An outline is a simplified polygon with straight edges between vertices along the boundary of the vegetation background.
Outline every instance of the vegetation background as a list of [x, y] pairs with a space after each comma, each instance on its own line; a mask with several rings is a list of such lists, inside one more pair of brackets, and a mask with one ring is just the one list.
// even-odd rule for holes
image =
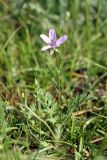
[[[3, 160], [86, 160], [99, 160], [107, 159], [107, 0], [0, 0], [0, 159]], [[50, 28], [55, 28], [58, 38], [64, 34], [68, 34], [68, 40], [59, 48], [59, 52], [51, 56], [48, 51], [47, 53], [40, 52], [44, 44], [40, 38], [40, 34], [43, 33], [47, 35]]]

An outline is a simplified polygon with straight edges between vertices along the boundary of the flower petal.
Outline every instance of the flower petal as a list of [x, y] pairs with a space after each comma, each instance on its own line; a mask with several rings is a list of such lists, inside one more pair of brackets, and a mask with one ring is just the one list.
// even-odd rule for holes
[[49, 39], [52, 41], [56, 41], [56, 33], [54, 29], [50, 29], [49, 32]]
[[49, 44], [50, 42], [50, 40], [46, 35], [42, 34], [40, 36], [44, 42], [45, 42]]
[[67, 40], [68, 37], [69, 36], [65, 35], [61, 37], [56, 41], [56, 47], [58, 47]]
[[51, 48], [51, 46], [49, 45], [45, 46], [40, 50], [44, 51]]

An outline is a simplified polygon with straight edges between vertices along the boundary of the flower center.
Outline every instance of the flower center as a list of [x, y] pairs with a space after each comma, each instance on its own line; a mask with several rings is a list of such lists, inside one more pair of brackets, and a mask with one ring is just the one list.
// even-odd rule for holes
[[50, 44], [52, 48], [55, 48], [55, 45], [56, 41], [55, 40], [51, 40], [51, 43]]

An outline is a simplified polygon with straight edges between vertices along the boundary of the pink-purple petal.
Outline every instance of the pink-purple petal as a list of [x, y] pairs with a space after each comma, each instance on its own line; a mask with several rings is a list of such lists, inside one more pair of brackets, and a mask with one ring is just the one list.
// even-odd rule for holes
[[67, 35], [63, 35], [63, 36], [59, 38], [56, 42], [56, 47], [58, 47], [68, 39], [68, 36]]
[[52, 41], [56, 41], [56, 33], [54, 29], [50, 29], [49, 32], [49, 39]]
[[48, 45], [50, 42], [50, 40], [46, 35], [42, 34], [40, 36], [44, 42], [46, 42]]
[[44, 51], [50, 49], [52, 47], [49, 45], [45, 46], [40, 50]]

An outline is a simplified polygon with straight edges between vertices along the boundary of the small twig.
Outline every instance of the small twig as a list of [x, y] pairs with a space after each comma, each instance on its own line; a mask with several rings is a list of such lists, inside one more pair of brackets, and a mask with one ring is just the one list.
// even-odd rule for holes
[[100, 111], [104, 108], [102, 107], [100, 108], [96, 109], [98, 108], [91, 109], [83, 110], [76, 112], [72, 113], [76, 116], [79, 116], [85, 113], [90, 112], [92, 113], [98, 111]]
[[91, 87], [91, 89], [95, 87], [100, 81], [101, 83], [101, 80], [107, 76], [107, 72], [105, 73], [101, 76], [100, 77], [99, 79], [95, 81]]
[[83, 114], [88, 112], [92, 112], [94, 110], [90, 109], [86, 109], [88, 110], [83, 110], [76, 112], [72, 113], [74, 114], [72, 115], [79, 116]]
[[102, 138], [98, 138], [90, 141], [90, 143], [92, 143], [93, 144], [101, 141], [104, 140], [105, 137], [100, 137]]

